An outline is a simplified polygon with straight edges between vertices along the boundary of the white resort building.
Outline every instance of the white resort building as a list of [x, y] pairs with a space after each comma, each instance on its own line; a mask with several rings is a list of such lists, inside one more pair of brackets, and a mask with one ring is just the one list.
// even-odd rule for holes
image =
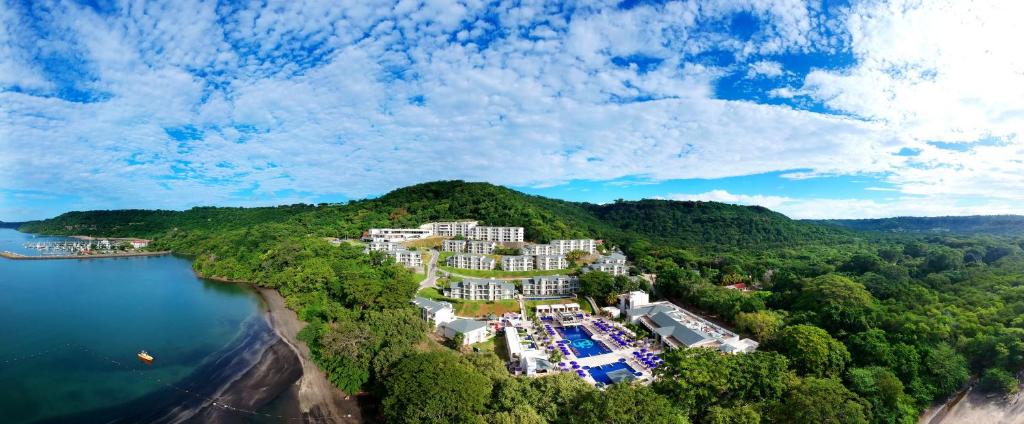
[[465, 254], [457, 254], [450, 257], [446, 260], [446, 265], [456, 268], [476, 270], [493, 270], [496, 266], [496, 260], [488, 256], [481, 254], [473, 254], [467, 253]]
[[534, 258], [534, 268], [538, 270], [550, 270], [565, 269], [569, 267], [568, 260], [562, 255], [536, 255]]
[[418, 296], [411, 301], [420, 308], [421, 316], [424, 320], [431, 323], [435, 328], [441, 325], [455, 320], [454, 309], [452, 303], [441, 301], [437, 301]]
[[474, 226], [466, 236], [467, 239], [492, 241], [505, 243], [524, 242], [524, 231], [523, 227], [509, 227], [487, 226]]
[[486, 322], [476, 320], [459, 318], [443, 324], [444, 336], [449, 339], [453, 339], [458, 334], [464, 335], [463, 345], [468, 345], [482, 342], [487, 340], [493, 336]]
[[528, 271], [534, 269], [534, 258], [531, 256], [519, 255], [521, 256], [502, 256], [502, 270], [509, 271]]
[[389, 251], [386, 253], [398, 263], [410, 268], [414, 268], [422, 266], [422, 256], [419, 252], [401, 249], [399, 250]]
[[462, 281], [451, 283], [449, 287], [443, 290], [444, 296], [455, 299], [492, 301], [513, 299], [515, 296], [515, 285], [509, 282], [495, 279], [485, 279], [467, 278]]
[[745, 353], [754, 351], [758, 346], [758, 342], [748, 339], [742, 339], [736, 334], [698, 316], [678, 306], [666, 301], [662, 301], [639, 305], [634, 299], [634, 306], [626, 311], [626, 316], [631, 323], [639, 323], [651, 331], [654, 336], [667, 348], [684, 348], [702, 347], [716, 349], [724, 353]]
[[523, 248], [523, 254], [530, 255], [551, 255], [564, 256], [573, 251], [582, 251], [588, 254], [592, 254], [596, 251], [597, 241], [593, 239], [571, 239], [569, 240], [553, 240], [547, 244], [536, 244], [527, 246]]
[[364, 252], [367, 253], [373, 251], [391, 252], [404, 249], [401, 244], [402, 243], [383, 241], [371, 241], [365, 246]]
[[472, 228], [478, 225], [478, 221], [470, 220], [460, 220], [456, 221], [432, 222], [421, 225], [419, 229], [429, 229], [435, 236], [446, 237], [467, 236]]
[[551, 276], [536, 276], [522, 281], [522, 290], [524, 297], [557, 297], [571, 295], [579, 290], [579, 279], [572, 276], [555, 275]]
[[583, 273], [594, 271], [600, 271], [608, 273], [614, 276], [621, 276], [628, 275], [628, 270], [629, 268], [626, 262], [626, 256], [619, 252], [615, 252], [601, 257], [593, 263], [581, 269]]
[[459, 240], [447, 239], [442, 242], [442, 251], [464, 253], [491, 254], [498, 245], [496, 242], [489, 241], [469, 240]]
[[433, 235], [432, 231], [428, 229], [394, 228], [371, 228], [363, 235], [363, 240], [370, 241], [401, 242], [429, 237]]

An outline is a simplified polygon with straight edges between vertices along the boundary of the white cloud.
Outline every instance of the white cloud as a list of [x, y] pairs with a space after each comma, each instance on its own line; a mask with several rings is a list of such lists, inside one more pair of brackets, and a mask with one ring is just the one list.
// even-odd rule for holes
[[[929, 14], [871, 4], [854, 6], [841, 27], [822, 16], [823, 5], [798, 1], [680, 2], [618, 10], [612, 2], [578, 7], [568, 17], [561, 7], [544, 3], [498, 4], [488, 11], [474, 3], [364, 2], [342, 6], [317, 1], [230, 5], [202, 1], [146, 2], [102, 15], [87, 7], [61, 3], [40, 14], [41, 27], [54, 31], [53, 42], [24, 31], [25, 11], [0, 5], [0, 86], [20, 85], [36, 91], [0, 90], [0, 189], [82, 195], [91, 207], [183, 207], [199, 204], [308, 200], [318, 195], [362, 196], [425, 180], [460, 178], [523, 186], [547, 186], [576, 179], [614, 179], [628, 176], [652, 179], [713, 178], [802, 169], [792, 179], [838, 174], [883, 173], [906, 195], [940, 196], [943, 189], [962, 197], [983, 188], [1008, 201], [1018, 199], [1024, 173], [1020, 164], [1021, 84], [998, 91], [987, 82], [966, 83], [971, 71], [1013, 84], [1020, 57], [1004, 42], [992, 46], [993, 59], [969, 50], [970, 44], [946, 38], [939, 44], [913, 33], [928, 29]], [[776, 105], [715, 99], [715, 81], [733, 71], [756, 78], [791, 75], [780, 63], [762, 59], [741, 70], [694, 60], [701, 53], [725, 50], [740, 58], [835, 49], [847, 36], [859, 63], [847, 71], [814, 71], [797, 87], [779, 88], [769, 93], [780, 98], [813, 97], [845, 115], [830, 115]], [[34, 59], [42, 54], [74, 54], [87, 74], [79, 82], [82, 88], [105, 94], [106, 100], [87, 104], [64, 100]], [[1004, 142], [957, 155], [924, 143], [934, 135], [999, 136]], [[750, 13], [763, 24], [750, 38], [742, 40], [708, 26], [738, 12]], [[995, 32], [1015, 30], [1001, 19], [991, 31], [940, 19], [939, 23], [971, 27], [973, 45], [983, 45]], [[200, 139], [181, 142], [170, 139], [164, 128], [196, 127]], [[613, 58], [645, 57], [652, 65], [615, 66]], [[960, 54], [1001, 69], [957, 64]], [[922, 150], [918, 157], [893, 156], [905, 146]]]
[[773, 61], [762, 60], [750, 64], [745, 78], [751, 79], [763, 76], [764, 77], [773, 78], [781, 76], [785, 73], [781, 63]]

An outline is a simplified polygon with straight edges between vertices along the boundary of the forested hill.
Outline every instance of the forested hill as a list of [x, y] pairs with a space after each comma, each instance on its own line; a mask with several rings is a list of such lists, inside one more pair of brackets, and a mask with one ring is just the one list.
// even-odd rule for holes
[[17, 228], [24, 224], [23, 222], [6, 222], [0, 221], [0, 228]]
[[759, 206], [741, 206], [712, 202], [642, 200], [638, 201], [623, 201], [602, 205], [584, 205], [587, 209], [603, 222], [616, 228], [640, 235], [649, 239], [683, 247], [698, 247], [704, 245], [741, 247], [752, 247], [783, 244], [799, 244], [804, 242], [835, 240], [848, 235], [847, 231], [840, 231], [833, 227], [792, 220], [781, 214]]
[[1015, 236], [1024, 235], [1024, 216], [1014, 215], [995, 215], [993, 216], [957, 216], [935, 217], [901, 217], [874, 219], [822, 220], [813, 222], [835, 225], [859, 230], [874, 231], [916, 233], [986, 234], [994, 235]]
[[719, 247], [755, 248], [759, 246], [823, 241], [840, 237], [848, 231], [833, 227], [793, 220], [764, 208], [739, 206], [710, 202], [687, 202], [658, 200], [624, 201], [603, 205], [571, 202], [530, 195], [492, 184], [457, 181], [441, 181], [420, 184], [396, 190], [378, 198], [351, 202], [339, 205], [295, 205], [266, 208], [195, 208], [185, 211], [133, 210], [70, 212], [52, 219], [24, 224], [21, 230], [35, 233], [154, 237], [173, 229], [196, 230], [243, 228], [262, 223], [279, 223], [302, 227], [302, 233], [328, 237], [357, 237], [368, 227], [413, 227], [428, 221], [471, 218], [489, 225], [524, 226], [527, 240], [543, 242], [559, 238], [598, 237], [622, 243], [644, 240], [680, 247], [700, 248]]

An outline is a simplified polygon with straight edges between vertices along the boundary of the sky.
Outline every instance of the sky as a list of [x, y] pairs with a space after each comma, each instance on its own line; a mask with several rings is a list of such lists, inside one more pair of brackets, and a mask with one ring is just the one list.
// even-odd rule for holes
[[490, 1], [310, 1], [212, 2], [204, 1], [72, 2], [0, 0], [0, 220], [14, 221], [50, 217], [69, 210], [133, 208], [183, 209], [199, 205], [247, 206], [333, 202], [377, 196], [402, 186], [442, 179], [485, 181], [540, 195], [597, 203], [644, 198], [715, 201], [768, 207], [796, 218], [855, 218], [1024, 213], [1024, 58], [1018, 41], [1024, 39], [1024, 3], [1016, 0], [845, 1], [591, 1], [577, 2]]

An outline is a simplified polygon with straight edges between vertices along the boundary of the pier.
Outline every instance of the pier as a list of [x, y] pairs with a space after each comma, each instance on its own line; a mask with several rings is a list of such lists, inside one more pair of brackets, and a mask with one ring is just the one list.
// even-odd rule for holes
[[8, 251], [0, 252], [0, 257], [16, 260], [48, 260], [71, 259], [91, 259], [114, 258], [136, 257], [157, 256], [169, 255], [172, 251], [138, 252], [104, 253], [87, 254], [55, 255], [24, 255]]

